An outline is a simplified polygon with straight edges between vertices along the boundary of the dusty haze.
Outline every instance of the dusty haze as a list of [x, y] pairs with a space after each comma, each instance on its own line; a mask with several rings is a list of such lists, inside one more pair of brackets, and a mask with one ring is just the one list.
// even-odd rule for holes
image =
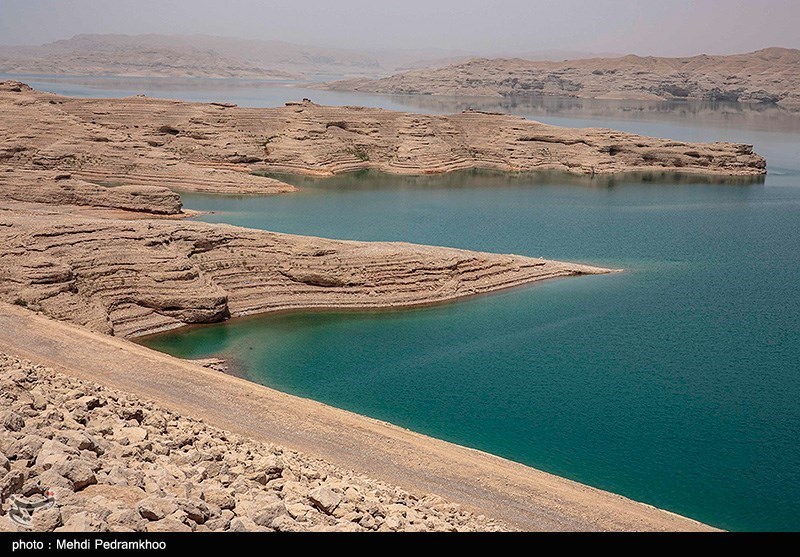
[[771, 46], [800, 48], [800, 35], [794, 27], [800, 19], [800, 4], [794, 0], [672, 0], [660, 3], [631, 0], [508, 0], [488, 3], [453, 0], [428, 1], [412, 0], [392, 4], [363, 0], [317, 1], [219, 0], [117, 0], [110, 2], [99, 0], [38, 0], [1, 0], [0, 5], [0, 44], [40, 44], [84, 33], [157, 33], [206, 34], [255, 39], [272, 39], [328, 47], [339, 47], [373, 51], [405, 49], [428, 49], [441, 56], [449, 54], [517, 55], [536, 54], [554, 50], [578, 54], [609, 53], [672, 56], [741, 53]]

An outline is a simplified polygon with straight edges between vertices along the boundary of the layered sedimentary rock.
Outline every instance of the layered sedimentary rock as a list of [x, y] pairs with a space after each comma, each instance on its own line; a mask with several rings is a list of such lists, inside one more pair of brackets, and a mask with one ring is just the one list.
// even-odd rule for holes
[[651, 138], [604, 129], [570, 129], [546, 125], [513, 116], [471, 111], [448, 116], [421, 115], [368, 108], [319, 106], [307, 100], [279, 108], [263, 109], [140, 98], [112, 99], [75, 99], [32, 91], [22, 83], [0, 82], [0, 165], [71, 173], [74, 177], [105, 185], [163, 186], [175, 190], [233, 193], [275, 193], [293, 191], [293, 187], [271, 178], [253, 176], [253, 172], [292, 172], [323, 175], [366, 168], [395, 173], [431, 173], [473, 168], [513, 171], [560, 170], [584, 174], [613, 173], [636, 171], [674, 171], [724, 175], [763, 175], [766, 163], [749, 145], [722, 143], [692, 143]]
[[164, 187], [150, 186], [130, 186], [106, 187], [75, 178], [71, 174], [42, 171], [15, 171], [9, 168], [0, 172], [0, 200], [12, 200], [53, 205], [70, 205], [113, 208], [146, 213], [169, 215], [181, 214], [182, 202], [178, 194]]
[[98, 331], [125, 336], [138, 335], [187, 324], [219, 321], [231, 316], [287, 309], [328, 308], [397, 307], [438, 302], [549, 278], [608, 272], [600, 268], [508, 255], [499, 255], [398, 243], [347, 242], [270, 233], [229, 226], [181, 221], [88, 218], [45, 210], [20, 210], [0, 211], [0, 299], [41, 311], [56, 318], [86, 325]]
[[[171, 124], [185, 120], [187, 125], [206, 127], [193, 120], [232, 110], [221, 104], [194, 105], [172, 101], [154, 101], [143, 98], [103, 100], [100, 105], [83, 105], [81, 101], [35, 92], [26, 85], [16, 82], [0, 82], [0, 166], [32, 170], [46, 170], [70, 173], [74, 177], [102, 185], [151, 186], [166, 187], [176, 191], [193, 191], [217, 193], [269, 194], [296, 191], [294, 187], [273, 179], [249, 174], [248, 163], [254, 159], [239, 152], [215, 131], [206, 137], [201, 131], [184, 128], [184, 135]], [[240, 137], [240, 143], [257, 142], [252, 135], [232, 127], [227, 129], [227, 122], [209, 123], [209, 132], [219, 126], [231, 137]], [[195, 150], [208, 148], [214, 156], [196, 155]]]
[[769, 48], [752, 53], [729, 56], [699, 56], [684, 58], [664, 58], [632, 56], [554, 62], [517, 59], [477, 59], [437, 69], [420, 69], [380, 79], [355, 79], [331, 83], [326, 86], [332, 89], [394, 94], [487, 96], [538, 95], [558, 95], [588, 98], [613, 99], [695, 99], [779, 104], [789, 106], [800, 106], [800, 49]]
[[[0, 531], [135, 531], [139, 532], [190, 531], [488, 531], [504, 528], [499, 524], [468, 512], [433, 495], [412, 493], [299, 453], [248, 439], [210, 426], [125, 393], [63, 375], [46, 368], [0, 353], [0, 492]], [[8, 519], [16, 500], [35, 506], [28, 527]]]

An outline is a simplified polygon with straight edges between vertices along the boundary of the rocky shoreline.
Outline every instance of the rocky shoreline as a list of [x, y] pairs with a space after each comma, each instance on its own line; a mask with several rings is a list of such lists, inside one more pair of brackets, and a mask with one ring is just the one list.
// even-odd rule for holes
[[[12, 438], [15, 428], [37, 426], [39, 418], [28, 417], [28, 395], [23, 392], [42, 393], [33, 384], [21, 387], [14, 382], [29, 375], [14, 371], [32, 361], [58, 371], [64, 382], [55, 381], [53, 400], [59, 401], [53, 429], [77, 429], [70, 416], [80, 424], [85, 417], [91, 427], [92, 413], [73, 415], [75, 400], [88, 396], [104, 397], [112, 392], [146, 412], [162, 409], [172, 417], [199, 418], [213, 430], [237, 434], [220, 440], [219, 452], [237, 451], [239, 446], [230, 439], [245, 439], [265, 446], [280, 445], [326, 462], [341, 470], [353, 470], [415, 494], [418, 500], [432, 493], [473, 513], [496, 519], [494, 526], [531, 531], [685, 531], [710, 530], [708, 526], [677, 515], [476, 450], [439, 440], [380, 421], [278, 391], [145, 348], [129, 341], [45, 317], [18, 307], [0, 303], [0, 353], [15, 355], [7, 369], [0, 366], [0, 382], [10, 398], [2, 403], [23, 420], [0, 410], [0, 433], [7, 415]], [[110, 443], [126, 444], [123, 428], [148, 425], [127, 414], [109, 417], [114, 426], [104, 433]], [[36, 464], [29, 462], [14, 465], [26, 470]], [[105, 421], [103, 406], [92, 409]], [[88, 503], [79, 498], [76, 511]], [[6, 442], [0, 442], [0, 453], [7, 450]], [[100, 442], [94, 431], [88, 431]]]
[[66, 376], [0, 352], [0, 498], [0, 531], [24, 531], [28, 529], [8, 519], [12, 495], [33, 503], [46, 501], [46, 491], [53, 492], [54, 506], [32, 513], [31, 531], [139, 531], [491, 531], [509, 528], [482, 516], [476, 516], [435, 496], [409, 493], [405, 490], [282, 448], [245, 439], [120, 392]]

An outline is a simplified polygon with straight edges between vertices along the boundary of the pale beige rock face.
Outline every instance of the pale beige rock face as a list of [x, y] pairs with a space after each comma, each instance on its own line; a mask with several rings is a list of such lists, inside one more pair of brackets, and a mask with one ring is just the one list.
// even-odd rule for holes
[[8, 168], [0, 171], [0, 199], [39, 203], [51, 205], [68, 205], [113, 208], [137, 212], [166, 215], [177, 215], [181, 213], [182, 203], [179, 195], [164, 187], [152, 186], [128, 186], [106, 187], [75, 178], [71, 174], [46, 171], [28, 171]]
[[17, 82], [0, 83], [0, 164], [16, 168], [70, 172], [74, 177], [100, 184], [163, 186], [175, 190], [229, 193], [277, 193], [293, 191], [293, 187], [276, 180], [252, 175], [251, 171], [280, 171], [322, 175], [371, 168], [392, 173], [435, 173], [474, 168], [514, 171], [559, 170], [583, 174], [631, 172], [689, 172], [720, 175], [763, 175], [766, 163], [749, 145], [722, 143], [699, 144], [644, 137], [605, 129], [573, 129], [551, 126], [507, 115], [467, 112], [449, 116], [432, 116], [356, 107], [328, 107], [302, 102], [268, 110], [139, 98], [115, 99], [75, 99], [35, 92]]
[[347, 242], [263, 232], [224, 225], [156, 220], [125, 220], [82, 217], [45, 209], [19, 209], [11, 205], [12, 211], [0, 211], [0, 299], [40, 310], [54, 317], [89, 326], [98, 331], [124, 336], [139, 335], [192, 323], [214, 322], [233, 316], [289, 309], [399, 307], [439, 302], [550, 278], [609, 272], [601, 268], [507, 255], [499, 255], [398, 243]]
[[416, 70], [381, 79], [356, 79], [337, 82], [326, 85], [332, 89], [397, 94], [490, 96], [531, 95], [557, 95], [590, 98], [621, 99], [696, 99], [747, 102], [768, 102], [791, 106], [800, 106], [800, 49], [769, 48], [752, 53], [729, 56], [698, 56], [686, 58], [666, 58], [627, 56], [619, 58], [576, 60], [560, 62], [543, 62], [518, 59], [478, 59], [437, 69]]
[[[529, 145], [542, 141], [552, 146], [554, 157], [575, 159], [575, 145], [588, 146], [570, 132], [565, 144], [557, 129], [532, 128], [520, 119], [479, 114], [434, 118], [385, 111], [317, 106], [306, 102], [278, 109], [248, 109], [147, 99], [95, 100], [71, 99], [35, 92], [23, 84], [8, 82], [0, 86], [0, 136], [4, 140], [0, 160], [0, 281], [0, 298], [109, 334], [135, 336], [190, 324], [220, 321], [232, 316], [292, 309], [401, 307], [434, 303], [556, 277], [609, 272], [599, 268], [527, 258], [403, 244], [345, 242], [269, 233], [227, 226], [161, 219], [149, 221], [148, 215], [180, 216], [180, 198], [168, 188], [243, 193], [287, 191], [293, 187], [231, 168], [333, 173], [368, 166], [396, 172], [441, 172], [479, 163], [460, 159], [470, 143], [481, 143], [488, 126], [522, 126], [512, 133], [541, 133], [534, 140], [527, 134], [518, 153], [492, 163], [499, 167], [531, 165]], [[729, 160], [729, 169], [746, 173], [746, 162], [755, 155], [737, 155]], [[479, 165], [489, 165], [486, 152]]]

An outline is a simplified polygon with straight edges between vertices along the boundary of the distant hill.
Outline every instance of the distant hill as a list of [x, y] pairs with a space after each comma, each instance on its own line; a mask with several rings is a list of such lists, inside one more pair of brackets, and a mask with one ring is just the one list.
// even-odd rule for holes
[[557, 95], [589, 98], [624, 99], [694, 99], [800, 105], [800, 49], [769, 48], [751, 53], [727, 56], [711, 56], [705, 55], [683, 58], [667, 58], [628, 56], [613, 58], [596, 58], [558, 62], [518, 59], [474, 59], [440, 68], [415, 70], [379, 79], [355, 79], [329, 83], [326, 88], [332, 89], [394, 94], [448, 95], [470, 96]]
[[351, 76], [380, 75], [380, 65], [377, 60], [350, 50], [318, 48], [277, 41], [246, 40], [198, 35], [79, 35], [72, 38], [38, 46], [0, 46], [0, 73], [23, 74], [51, 74], [141, 76], [204, 77], [212, 78], [225, 77], [271, 79], [295, 79], [314, 74]]

